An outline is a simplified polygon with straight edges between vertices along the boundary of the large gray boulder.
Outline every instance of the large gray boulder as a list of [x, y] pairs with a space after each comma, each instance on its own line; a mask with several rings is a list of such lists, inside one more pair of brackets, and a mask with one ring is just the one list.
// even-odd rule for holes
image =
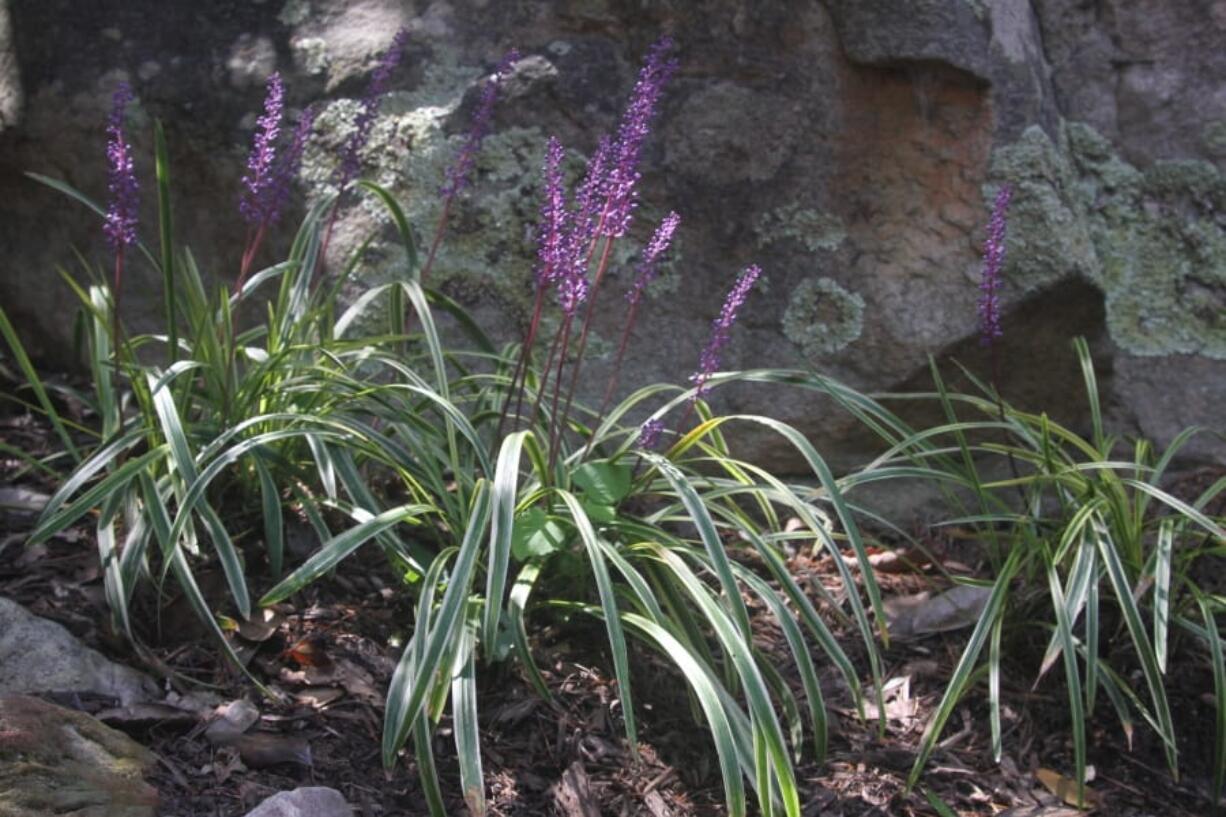
[[10, 599], [0, 596], [0, 694], [65, 692], [74, 693], [88, 692], [116, 698], [124, 705], [142, 702], [156, 696], [157, 686], [150, 678], [129, 667], [111, 661], [79, 641], [60, 624], [34, 615]]
[[[268, 72], [286, 75], [292, 109], [322, 101], [319, 134], [302, 167], [300, 193], [308, 199], [330, 191], [337, 155], [368, 74], [397, 26], [411, 31], [409, 50], [372, 134], [364, 171], [399, 194], [420, 234], [429, 237], [440, 209], [437, 187], [467, 127], [481, 80], [511, 45], [526, 54], [498, 112], [472, 187], [459, 202], [431, 281], [463, 302], [502, 339], [516, 337], [528, 309], [539, 172], [545, 139], [553, 133], [580, 156], [614, 127], [646, 47], [663, 31], [676, 35], [683, 70], [667, 90], [645, 153], [641, 204], [595, 326], [587, 393], [600, 396], [623, 316], [617, 305], [638, 248], [670, 208], [683, 214], [676, 251], [643, 310], [627, 360], [626, 389], [650, 380], [685, 381], [736, 272], [752, 262], [765, 268], [765, 282], [751, 298], [724, 362], [727, 367], [809, 366], [868, 390], [925, 385], [927, 355], [955, 356], [986, 377], [988, 360], [974, 342], [980, 251], [991, 198], [1003, 182], [1016, 186], [1010, 226], [1000, 387], [1020, 403], [1074, 422], [1085, 415], [1069, 339], [1086, 334], [1094, 347], [1107, 409], [1117, 427], [1168, 442], [1185, 423], [1221, 427], [1218, 408], [1226, 392], [1226, 80], [1226, 14], [1219, 3], [1049, 0], [825, 0], [643, 5], [627, 0], [518, 3], [380, 0], [275, 0], [221, 3], [9, 0], [23, 103], [18, 124], [0, 132], [0, 240], [10, 252], [0, 296], [35, 352], [47, 360], [70, 353], [70, 308], [53, 269], [72, 263], [71, 246], [106, 266], [97, 221], [21, 176], [27, 169], [64, 178], [98, 198], [105, 195], [102, 125], [114, 81], [129, 78], [139, 96], [138, 124], [155, 115], [166, 122], [173, 151], [179, 232], [217, 280], [233, 279], [243, 233], [235, 205], [246, 149]], [[811, 433], [840, 468], [864, 458], [872, 445], [835, 406], [794, 390], [733, 387], [717, 395], [723, 409], [770, 413]], [[359, 205], [344, 213], [333, 241], [336, 255], [378, 232], [372, 256], [395, 264], [396, 250], [376, 209]], [[124, 307], [135, 325], [154, 326], [162, 295], [152, 272], [134, 268]], [[765, 440], [751, 449], [783, 469], [795, 461]], [[1226, 446], [1207, 440], [1188, 449], [1194, 455], [1226, 458]], [[354, 281], [350, 297], [382, 278], [376, 262]], [[146, 182], [146, 235], [153, 237], [150, 183]]]

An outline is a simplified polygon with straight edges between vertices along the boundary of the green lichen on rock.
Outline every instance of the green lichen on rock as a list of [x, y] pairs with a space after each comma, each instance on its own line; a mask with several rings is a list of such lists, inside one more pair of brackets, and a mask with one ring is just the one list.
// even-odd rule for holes
[[837, 215], [791, 203], [763, 213], [754, 224], [758, 247], [763, 247], [785, 240], [798, 241], [811, 252], [830, 251], [837, 249], [847, 237], [846, 229]]
[[328, 69], [330, 62], [330, 57], [326, 40], [318, 37], [302, 37], [291, 40], [291, 46], [296, 64], [305, 72], [312, 75], [324, 73]]
[[1026, 292], [1043, 288], [1071, 273], [1089, 275], [1095, 266], [1094, 248], [1080, 210], [1076, 205], [1076, 177], [1066, 152], [1053, 142], [1042, 128], [1032, 125], [1013, 143], [995, 150], [991, 160], [991, 177], [996, 184], [984, 188], [985, 213], [989, 208], [1000, 183], [1013, 184], [1014, 194], [1009, 213], [1005, 277], [1010, 286]]
[[1201, 141], [1207, 151], [1214, 156], [1226, 157], [1226, 119], [1217, 119], [1209, 122], [1204, 125], [1201, 132]]
[[783, 334], [796, 345], [807, 359], [814, 362], [840, 351], [860, 337], [863, 324], [864, 301], [861, 296], [844, 288], [833, 279], [822, 277], [803, 280], [791, 293], [782, 321]]
[[1210, 163], [1195, 160], [1161, 161], [1142, 171], [1119, 157], [1110, 142], [1084, 123], [1068, 123], [1056, 144], [1037, 128], [1028, 129], [1016, 143], [996, 150], [991, 164], [994, 181], [1013, 183], [1017, 189], [1010, 215], [1006, 280], [1027, 290], [1069, 274], [1078, 274], [1097, 285], [1104, 293], [1107, 326], [1114, 340], [1124, 349], [1136, 355], [1196, 354], [1226, 359], [1226, 232], [1216, 215], [1226, 210], [1226, 177]]
[[[535, 221], [536, 182], [546, 137], [536, 128], [516, 128], [488, 135], [478, 156], [471, 184], [455, 200], [448, 218], [448, 230], [431, 272], [430, 283], [463, 301], [493, 300], [513, 315], [528, 308], [533, 248], [531, 224]], [[442, 209], [439, 189], [467, 134], [445, 131], [467, 91], [481, 77], [481, 71], [440, 58], [432, 63], [418, 89], [386, 95], [362, 155], [362, 176], [389, 189], [400, 202], [419, 239], [419, 250], [423, 256]], [[315, 198], [335, 193], [336, 170], [360, 102], [346, 98], [327, 105], [317, 117], [316, 137], [304, 157], [300, 176]], [[392, 236], [379, 234], [367, 250], [372, 262], [361, 266], [352, 285], [364, 288], [387, 281], [391, 266], [404, 259]], [[389, 213], [371, 196], [348, 201], [342, 223], [355, 226], [345, 245], [356, 246], [378, 227], [389, 223]]]
[[971, 9], [978, 20], [985, 21], [988, 15], [988, 8], [983, 0], [963, 0]]
[[288, 27], [293, 27], [301, 24], [311, 17], [311, 5], [309, 0], [287, 0], [278, 15], [278, 21]]
[[1226, 207], [1226, 179], [1211, 163], [1193, 160], [1159, 161], [1142, 172], [1115, 156], [1108, 142], [1084, 124], [1069, 125], [1073, 158], [1082, 177], [1081, 200], [1100, 262], [1096, 282], [1104, 290], [1108, 329], [1119, 345], [1138, 355], [1189, 353], [1226, 358], [1226, 232], [1214, 217]]

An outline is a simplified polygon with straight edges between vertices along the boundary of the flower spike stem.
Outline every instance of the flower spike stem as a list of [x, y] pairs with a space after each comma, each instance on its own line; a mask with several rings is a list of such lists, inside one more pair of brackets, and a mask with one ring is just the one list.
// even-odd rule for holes
[[[599, 409], [594, 419], [593, 432], [589, 437], [583, 456], [585, 458], [590, 454], [595, 438], [595, 431], [603, 419], [619, 382], [621, 370], [630, 335], [637, 316], [639, 303], [636, 301], [631, 303], [628, 309], [625, 323], [621, 336], [613, 368]], [[655, 431], [657, 437], [659, 432]]]
[[[613, 236], [606, 236], [595, 276], [588, 297], [588, 302], [576, 351], [575, 361], [573, 365], [561, 422], [555, 425], [555, 432], [563, 433], [572, 405], [583, 360], [586, 344], [593, 319], [600, 285], [607, 269], [611, 253]], [[560, 389], [561, 383], [560, 378], [555, 386], [555, 390]], [[555, 392], [555, 405], [558, 398]], [[551, 456], [551, 468], [554, 463]]]
[[513, 427], [518, 423], [526, 389], [527, 374], [530, 364], [531, 354], [539, 328], [544, 303], [545, 287], [537, 287], [532, 316], [529, 327], [520, 351], [500, 416], [495, 439], [501, 440], [505, 422], [509, 412], [511, 401], [515, 400]]
[[[573, 321], [573, 314], [567, 314], [556, 338], [554, 346], [558, 351], [557, 358], [557, 370], [550, 416], [549, 463], [546, 478], [551, 480], [564, 432], [563, 422], [559, 422], [558, 409], [564, 364], [566, 360]], [[544, 380], [538, 393], [538, 404], [545, 390]], [[550, 359], [546, 372], [552, 362], [553, 350], [552, 349]], [[574, 366], [578, 367], [579, 362], [577, 359]], [[560, 350], [559, 347], [558, 338], [560, 338]]]
[[[589, 438], [582, 457], [587, 458], [594, 442], [594, 431], [602, 421], [619, 381], [625, 353], [643, 295], [647, 287], [656, 278], [660, 256], [669, 248], [681, 217], [673, 210], [661, 221], [645, 249], [634, 280], [626, 297], [629, 305], [614, 365], [599, 409], [594, 420], [593, 433]], [[657, 439], [663, 424], [654, 421], [651, 425], [651, 433], [646, 435], [642, 440], [651, 441]]]

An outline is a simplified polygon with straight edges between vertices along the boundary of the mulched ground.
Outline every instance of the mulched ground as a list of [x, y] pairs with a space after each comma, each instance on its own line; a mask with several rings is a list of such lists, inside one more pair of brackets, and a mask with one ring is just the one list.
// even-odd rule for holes
[[[146, 597], [145, 632], [152, 660], [142, 662], [110, 631], [93, 540], [86, 525], [39, 548], [23, 547], [33, 514], [0, 509], [0, 593], [61, 624], [105, 655], [152, 672], [171, 669], [177, 676], [162, 683], [169, 696], [215, 706], [246, 697], [260, 713], [243, 744], [215, 745], [205, 734], [205, 724], [136, 713], [110, 721], [153, 749], [162, 760], [151, 779], [162, 795], [162, 813], [179, 817], [239, 816], [276, 791], [307, 785], [334, 786], [365, 817], [427, 813], [410, 756], [385, 773], [379, 755], [383, 695], [413, 615], [378, 554], [357, 555], [263, 623], [249, 624], [234, 636], [253, 672], [287, 694], [289, 704], [257, 699], [248, 683], [223, 668], [191, 616], [172, 596], [160, 614]], [[598, 623], [561, 625], [534, 618], [534, 647], [554, 699], [537, 698], [512, 662], [481, 669], [482, 759], [491, 814], [497, 815], [723, 815], [716, 757], [707, 732], [693, 721], [682, 681], [646, 650], [633, 655], [641, 732], [638, 762], [626, 750], [617, 696]], [[991, 759], [985, 688], [977, 688], [956, 711], [917, 791], [903, 791], [915, 748], [963, 645], [966, 631], [893, 646], [886, 653], [886, 727], [859, 721], [839, 676], [819, 659], [823, 689], [832, 718], [829, 756], [820, 766], [807, 755], [799, 765], [805, 815], [942, 815], [928, 793], [956, 815], [1072, 816], [1035, 777], [1040, 768], [1069, 773], [1073, 761], [1061, 686], [1046, 682], [1032, 692], [1034, 656], [1022, 656], [1005, 676], [1004, 756], [998, 765]], [[1168, 671], [1185, 778], [1177, 784], [1166, 771], [1159, 743], [1141, 724], [1129, 744], [1104, 701], [1090, 726], [1093, 791], [1103, 815], [1205, 815], [1211, 811], [1207, 793], [1212, 761], [1212, 683], [1207, 667], [1188, 659]], [[23, 413], [0, 416], [0, 440], [28, 452], [53, 450], [47, 429]], [[790, 565], [803, 585], [819, 581], [834, 595], [842, 590], [829, 559], [796, 555]], [[0, 455], [0, 485], [47, 493], [55, 488], [50, 479]], [[445, 720], [433, 746], [447, 795], [460, 791], [452, 734]], [[779, 669], [801, 695], [778, 630], [756, 609], [759, 647], [780, 658]], [[911, 573], [882, 573], [886, 594], [909, 593], [927, 587], [928, 577]], [[855, 633], [835, 630], [867, 679], [867, 664]], [[55, 700], [97, 713], [115, 703], [79, 695]], [[458, 797], [448, 803], [450, 813], [466, 813]]]

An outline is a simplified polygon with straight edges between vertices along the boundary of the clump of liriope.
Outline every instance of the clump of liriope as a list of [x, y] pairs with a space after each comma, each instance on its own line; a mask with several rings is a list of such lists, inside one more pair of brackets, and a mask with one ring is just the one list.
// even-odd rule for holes
[[[1213, 677], [1217, 709], [1213, 791], [1216, 803], [1226, 780], [1226, 688], [1220, 633], [1221, 600], [1196, 584], [1197, 562], [1220, 551], [1226, 536], [1226, 523], [1205, 513], [1226, 488], [1221, 479], [1189, 502], [1175, 497], [1162, 484], [1179, 450], [1204, 429], [1188, 428], [1160, 453], [1144, 438], [1126, 443], [1106, 433], [1092, 360], [1084, 339], [1074, 343], [1085, 384], [1091, 431], [1088, 437], [1047, 417], [1015, 408], [998, 392], [998, 342], [1003, 336], [999, 296], [1002, 282], [1007, 210], [1013, 192], [1006, 186], [996, 195], [985, 244], [979, 303], [981, 341], [992, 354], [992, 380], [984, 382], [962, 369], [978, 393], [950, 391], [934, 363], [935, 392], [884, 395], [890, 401], [930, 401], [940, 408], [945, 421], [936, 429], [914, 429], [882, 403], [814, 374], [809, 383], [835, 397], [888, 444], [887, 452], [843, 481], [850, 493], [861, 483], [921, 479], [945, 488], [953, 517], [946, 523], [974, 528], [992, 572], [990, 590], [964, 652], [925, 731], [908, 783], [916, 783], [957, 703], [986, 668], [993, 753], [999, 761], [1002, 751], [1000, 683], [1003, 657], [1026, 653], [1008, 643], [1022, 644], [1038, 625], [1049, 646], [1035, 670], [1035, 686], [1060, 662], [1073, 737], [1073, 777], [1078, 781], [1077, 800], [1084, 800], [1087, 747], [1086, 723], [1102, 696], [1110, 703], [1130, 743], [1138, 716], [1160, 736], [1171, 772], [1178, 775], [1175, 727], [1168, 698], [1167, 667], [1176, 648], [1206, 661]], [[1009, 478], [985, 478], [1002, 459], [1008, 467]], [[1135, 691], [1128, 676], [1138, 666], [1144, 687]], [[988, 659], [979, 665], [986, 644]]]
[[[449, 706], [466, 802], [474, 814], [485, 813], [476, 704], [476, 664], [514, 654], [541, 695], [551, 694], [530, 650], [528, 616], [590, 614], [605, 622], [629, 751], [639, 752], [627, 634], [661, 653], [680, 672], [712, 734], [731, 814], [745, 814], [747, 778], [762, 808], [799, 817], [800, 799], [793, 763], [809, 740], [818, 759], [826, 752], [826, 714], [808, 637], [834, 663], [860, 705], [862, 686], [852, 663], [785, 566], [783, 546], [795, 538], [828, 549], [846, 584], [846, 605], [880, 681], [880, 665], [866, 606], [842, 557], [848, 547], [859, 560], [868, 605], [880, 612], [880, 599], [851, 508], [817, 450], [793, 428], [765, 416], [714, 416], [706, 402], [713, 390], [731, 381], [792, 384], [794, 372], [718, 372], [737, 318], [762, 270], [750, 264], [732, 285], [689, 387], [665, 383], [641, 388], [609, 409], [645, 287], [678, 227], [679, 215], [664, 218], [644, 251], [626, 302], [625, 329], [604, 404], [594, 413], [574, 401], [597, 299], [607, 282], [615, 242], [626, 239], [636, 205], [641, 153], [655, 109], [676, 64], [667, 38], [652, 47], [616, 133], [601, 140], [572, 196], [564, 190], [560, 142], [548, 145], [533, 318], [519, 350], [504, 356], [457, 305], [423, 285], [446, 228], [448, 204], [467, 182], [501, 82], [513, 65], [513, 52], [487, 82], [470, 137], [440, 187], [445, 204], [424, 262], [403, 211], [386, 189], [358, 180], [360, 150], [405, 43], [399, 34], [377, 69], [338, 169], [338, 195], [311, 207], [285, 260], [256, 271], [268, 229], [283, 208], [287, 162], [296, 162], [310, 128], [309, 112], [286, 149], [278, 148], [285, 92], [278, 78], [271, 80], [244, 181], [242, 210], [249, 226], [235, 288], [212, 300], [190, 254], [174, 247], [165, 146], [157, 139], [160, 258], [135, 244], [165, 278], [168, 298], [182, 286], [186, 299], [168, 302], [169, 363], [161, 368], [139, 362], [134, 347], [159, 338], [132, 338], [97, 321], [91, 339], [99, 370], [121, 372], [136, 406], [113, 414], [113, 424], [53, 499], [33, 538], [43, 540], [95, 509], [109, 602], [129, 633], [128, 605], [138, 579], [168, 569], [229, 651], [191, 570], [208, 545], [224, 570], [237, 616], [251, 611], [244, 551], [211, 503], [223, 480], [248, 486], [259, 500], [265, 554], [274, 577], [282, 569], [283, 507], [305, 515], [320, 536], [320, 549], [259, 599], [264, 606], [289, 597], [371, 541], [396, 565], [417, 602], [414, 629], [392, 679], [385, 716], [383, 759], [390, 766], [411, 739], [432, 814], [444, 813], [432, 751], [434, 729]], [[389, 284], [368, 291], [333, 323], [335, 292], [362, 255], [327, 279], [323, 260], [338, 207], [361, 191], [386, 207], [405, 247], [405, 263]], [[809, 463], [819, 488], [797, 486], [729, 453], [726, 432], [746, 424], [781, 435]], [[746, 594], [757, 597], [780, 628], [803, 681], [804, 707], [755, 640]], [[264, 325], [238, 332], [232, 310], [270, 281], [280, 282]], [[392, 332], [381, 338], [346, 338], [358, 315], [388, 294]], [[438, 308], [451, 314], [474, 342], [471, 349], [443, 349], [434, 319]], [[543, 313], [555, 296], [560, 319], [542, 366], [533, 361]], [[97, 319], [110, 318], [115, 298], [102, 287], [85, 299]], [[770, 574], [771, 583], [729, 556], [739, 546], [753, 553]], [[391, 479], [408, 500], [389, 508], [373, 486]], [[353, 523], [337, 533], [329, 527], [339, 515]], [[800, 528], [784, 532], [784, 517], [800, 519]]]

